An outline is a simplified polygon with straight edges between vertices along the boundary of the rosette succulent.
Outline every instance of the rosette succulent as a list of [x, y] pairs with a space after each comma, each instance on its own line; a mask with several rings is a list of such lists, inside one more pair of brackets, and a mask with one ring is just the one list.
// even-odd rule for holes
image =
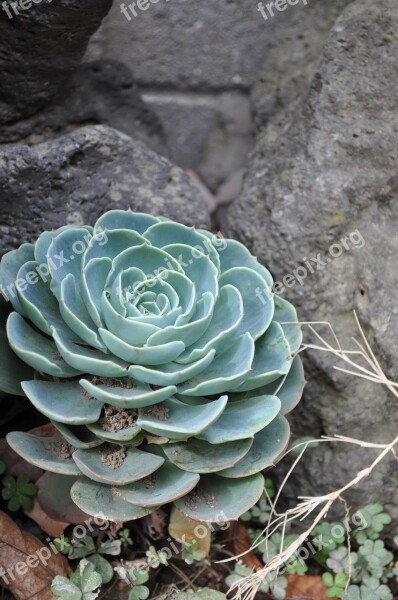
[[[22, 375], [21, 388], [36, 408], [53, 422], [55, 435], [45, 438], [22, 432], [12, 432], [7, 439], [14, 450], [30, 462], [50, 472], [56, 487], [65, 486], [77, 506], [90, 515], [104, 514], [110, 520], [132, 520], [173, 501], [183, 513], [196, 520], [236, 519], [257, 502], [265, 486], [261, 471], [273, 464], [287, 444], [290, 429], [284, 415], [298, 403], [305, 382], [297, 351], [302, 341], [295, 308], [272, 292], [272, 276], [241, 243], [166, 219], [129, 211], [114, 210], [103, 215], [93, 227], [68, 226], [41, 234], [35, 244], [27, 243], [3, 256], [0, 267], [1, 290], [13, 307], [7, 319], [2, 351], [17, 380]], [[10, 389], [10, 373], [0, 369], [0, 386]]]

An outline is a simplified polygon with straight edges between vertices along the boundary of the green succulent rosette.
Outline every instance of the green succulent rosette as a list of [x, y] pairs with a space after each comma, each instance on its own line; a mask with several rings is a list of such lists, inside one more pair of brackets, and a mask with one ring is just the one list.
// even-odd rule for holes
[[287, 444], [290, 429], [285, 416], [299, 401], [304, 383], [302, 364], [296, 355], [302, 339], [295, 308], [272, 292], [272, 275], [239, 242], [147, 214], [115, 210], [104, 214], [93, 228], [69, 226], [43, 233], [34, 244], [25, 244], [3, 256], [0, 267], [0, 288], [14, 309], [8, 316], [2, 339], [6, 368], [0, 367], [0, 388], [15, 394], [21, 388], [36, 408], [51, 420], [60, 435], [44, 438], [17, 431], [8, 435], [9, 445], [26, 460], [70, 482], [71, 496], [76, 505], [90, 515], [105, 514], [108, 519], [119, 521], [141, 517], [172, 501], [189, 517], [203, 521], [237, 518], [257, 501], [265, 485], [261, 471], [273, 464]]

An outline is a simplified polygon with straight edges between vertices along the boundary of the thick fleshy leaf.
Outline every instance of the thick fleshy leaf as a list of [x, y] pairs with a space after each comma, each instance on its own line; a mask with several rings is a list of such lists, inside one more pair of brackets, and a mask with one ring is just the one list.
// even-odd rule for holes
[[76, 450], [73, 454], [73, 458], [79, 468], [86, 476], [95, 481], [106, 484], [117, 486], [121, 486], [143, 478], [148, 476], [155, 471], [164, 463], [164, 459], [158, 456], [132, 448], [125, 449], [125, 457], [122, 464], [117, 468], [113, 468], [104, 463], [104, 450], [107, 446], [102, 446], [98, 448], [87, 450]]
[[100, 313], [101, 297], [110, 271], [112, 266], [112, 262], [110, 258], [103, 257], [90, 260], [84, 269], [82, 275], [82, 296], [88, 311], [94, 323], [99, 327], [103, 327], [104, 324]]
[[106, 441], [123, 444], [124, 443], [134, 443], [142, 439], [141, 432], [141, 428], [135, 425], [131, 427], [127, 427], [116, 431], [110, 431], [104, 428], [99, 424], [91, 424], [86, 427], [100, 439]]
[[87, 449], [96, 447], [104, 443], [104, 440], [99, 438], [91, 432], [84, 426], [70, 426], [54, 421], [50, 421], [54, 426], [71, 445], [78, 449]]
[[16, 286], [18, 277], [18, 273], [23, 264], [26, 262], [34, 260], [34, 246], [29, 243], [21, 245], [17, 250], [13, 250], [3, 255], [0, 264], [0, 289], [5, 298], [10, 301], [16, 311], [20, 313], [21, 315], [26, 316], [23, 308], [18, 297]]
[[[71, 273], [64, 278], [61, 284], [61, 297], [59, 305], [62, 318], [69, 327], [82, 341], [95, 348], [105, 351], [106, 348], [98, 336], [98, 329], [91, 317], [76, 284], [75, 278]], [[56, 323], [53, 325], [59, 332], [60, 330]]]
[[275, 295], [274, 297], [275, 307], [274, 320], [279, 323], [280, 323], [284, 331], [285, 336], [289, 343], [292, 355], [294, 355], [299, 349], [302, 342], [302, 335], [301, 326], [297, 323], [298, 319], [296, 309], [288, 302], [282, 298]]
[[150, 336], [147, 342], [149, 346], [164, 344], [172, 341], [179, 340], [183, 342], [187, 347], [196, 342], [206, 331], [209, 326], [212, 319], [214, 308], [214, 298], [211, 293], [206, 292], [196, 306], [195, 312], [192, 316], [190, 322], [180, 326], [169, 326], [157, 332]]
[[258, 473], [247, 478], [235, 479], [228, 479], [212, 474], [202, 476], [197, 487], [184, 497], [175, 502], [178, 509], [193, 520], [198, 521], [211, 522], [236, 520], [256, 503], [262, 494], [264, 487], [264, 477]]
[[219, 250], [220, 260], [220, 265], [221, 273], [223, 273], [234, 267], [247, 267], [257, 272], [263, 279], [270, 289], [272, 289], [273, 283], [273, 279], [269, 271], [262, 265], [256, 259], [242, 243], [232, 239], [224, 239], [222, 246]]
[[[220, 262], [219, 255], [208, 238], [196, 230], [192, 227], [188, 227], [179, 223], [169, 222], [163, 222], [152, 226], [145, 232], [144, 237], [150, 241], [155, 246], [159, 248], [175, 243], [177, 239], [180, 244], [184, 244], [192, 248], [191, 257], [194, 261], [196, 256], [203, 254], [208, 255], [211, 260], [219, 270]], [[195, 256], [195, 250], [198, 251]]]
[[287, 446], [290, 434], [290, 428], [286, 417], [278, 416], [267, 426], [262, 430], [255, 434], [253, 443], [247, 454], [238, 462], [230, 468], [217, 472], [220, 476], [236, 478], [249, 476], [261, 471], [266, 468], [272, 466]]
[[84, 396], [84, 389], [80, 386], [78, 382], [68, 382], [26, 381], [22, 383], [22, 387], [28, 397], [36, 408], [47, 417], [58, 422], [71, 425], [82, 425], [96, 422], [99, 418], [102, 410], [103, 403], [95, 399]]
[[154, 511], [156, 507], [146, 508], [129, 503], [122, 499], [120, 490], [118, 488], [100, 484], [82, 476], [72, 487], [71, 494], [73, 500], [79, 508], [88, 514], [97, 517], [98, 515], [111, 521], [122, 522], [133, 520], [141, 518]]
[[123, 487], [120, 491], [123, 499], [136, 505], [151, 507], [171, 502], [189, 493], [197, 484], [200, 478], [198, 474], [184, 472], [168, 461], [166, 461], [158, 470], [149, 477]]
[[219, 418], [227, 404], [228, 396], [222, 396], [218, 400], [202, 404], [194, 405], [188, 405], [172, 397], [159, 405], [140, 410], [137, 425], [146, 431], [162, 437], [173, 439], [185, 439], [198, 434]]
[[246, 333], [235, 340], [234, 345], [224, 352], [215, 357], [210, 366], [188, 382], [178, 387], [179, 393], [192, 396], [212, 395], [222, 393], [236, 387], [245, 380], [251, 368], [254, 355], [254, 342], [250, 333]]
[[103, 231], [102, 233], [97, 230], [96, 237], [92, 239], [85, 252], [83, 258], [83, 265], [86, 266], [90, 260], [101, 258], [106, 258], [115, 259], [116, 257], [127, 249], [140, 246], [145, 243], [145, 240], [137, 233], [133, 231], [124, 229], [119, 230]]
[[109, 377], [119, 377], [127, 375], [127, 365], [121, 361], [116, 357], [109, 354], [105, 354], [98, 350], [92, 350], [80, 345], [75, 344], [69, 341], [62, 336], [59, 331], [53, 328], [53, 337], [59, 352], [66, 362], [72, 367], [79, 368], [85, 372], [93, 375]]
[[254, 358], [249, 376], [235, 391], [244, 391], [258, 388], [275, 380], [279, 377], [288, 373], [292, 363], [289, 344], [286, 339], [282, 327], [277, 323], [273, 322], [262, 336], [256, 341]]
[[154, 385], [171, 385], [175, 386], [196, 376], [209, 366], [213, 360], [215, 355], [215, 350], [210, 350], [207, 355], [196, 362], [190, 363], [185, 366], [175, 362], [171, 362], [164, 365], [160, 365], [155, 368], [151, 369], [147, 367], [136, 365], [132, 365], [129, 369], [129, 375], [133, 378], [139, 381]]
[[296, 356], [293, 361], [291, 368], [288, 374], [265, 386], [246, 392], [229, 394], [229, 398], [233, 401], [262, 396], [265, 397], [270, 395], [279, 397], [281, 403], [281, 409], [280, 413], [283, 415], [288, 414], [297, 405], [301, 398], [306, 381], [304, 375], [304, 370], [300, 357]]
[[[246, 267], [235, 267], [230, 269], [221, 275], [219, 282], [221, 286], [229, 284], [237, 288], [242, 296], [244, 315], [242, 320], [239, 326], [237, 334], [241, 334], [249, 332], [255, 340], [261, 336], [266, 331], [270, 324], [274, 313], [274, 303], [272, 291], [267, 287], [264, 288], [264, 280], [258, 273]], [[262, 295], [259, 299], [259, 291]]]
[[81, 275], [82, 255], [84, 251], [89, 245], [92, 236], [83, 228], [71, 227], [63, 231], [56, 236], [51, 243], [48, 250], [48, 265], [51, 276], [50, 288], [59, 301], [61, 298], [61, 285], [64, 278], [69, 274], [73, 275], [79, 287]]
[[22, 432], [12, 432], [7, 435], [7, 440], [12, 449], [29, 463], [45, 470], [66, 475], [80, 475], [80, 471], [76, 465], [72, 458], [62, 458], [63, 453], [62, 448], [63, 441], [61, 437], [41, 437]]
[[102, 402], [110, 405], [129, 409], [146, 407], [164, 401], [173, 395], [177, 390], [175, 386], [167, 386], [153, 391], [149, 385], [135, 381], [127, 380], [132, 386], [122, 387], [123, 379], [118, 386], [118, 379], [113, 380], [111, 385], [93, 383], [83, 378], [79, 383], [88, 393]]
[[99, 332], [104, 342], [111, 352], [123, 360], [129, 363], [148, 365], [154, 365], [163, 364], [175, 360], [185, 349], [183, 342], [177, 341], [172, 342], [159, 346], [147, 347], [135, 347], [125, 342], [108, 331], [104, 329], [99, 329]]
[[234, 465], [248, 453], [253, 442], [252, 438], [215, 445], [202, 440], [193, 438], [186, 442], [167, 444], [163, 445], [162, 447], [168, 459], [178, 467], [183, 470], [195, 473], [213, 473]]
[[[4, 392], [8, 394], [24, 396], [24, 393], [20, 384], [21, 380], [29, 379], [33, 379], [34, 375], [34, 371], [24, 362], [20, 360], [10, 347], [5, 329], [3, 329], [3, 323], [0, 326], [0, 342], [1, 350], [0, 373], [0, 392]], [[0, 310], [4, 310], [5, 301], [0, 297]]]
[[190, 346], [178, 357], [177, 362], [184, 364], [196, 361], [202, 358], [213, 348], [220, 353], [228, 348], [228, 343], [236, 333], [239, 325], [243, 318], [243, 302], [240, 293], [234, 286], [226, 285], [221, 288], [214, 309], [212, 320], [204, 335], [194, 344]]
[[55, 343], [33, 329], [18, 313], [15, 312], [10, 314], [7, 323], [7, 333], [10, 345], [19, 358], [36, 370], [50, 375], [62, 378], [74, 376], [82, 373], [65, 362], [59, 352]]
[[274, 396], [262, 397], [256, 398], [251, 398], [233, 402], [229, 402], [220, 418], [197, 436], [200, 439], [206, 440], [212, 444], [218, 444], [230, 441], [252, 438], [256, 433], [265, 427], [276, 417], [279, 412], [281, 407], [281, 403], [278, 397]]
[[100, 232], [105, 230], [124, 229], [130, 229], [139, 233], [140, 234], [144, 233], [150, 226], [160, 221], [158, 218], [144, 213], [134, 212], [129, 209], [127, 210], [113, 210], [109, 211], [100, 217], [97, 221], [94, 228], [94, 233]]
[[125, 318], [117, 312], [108, 299], [106, 293], [104, 291], [100, 301], [101, 310], [101, 314], [108, 330], [114, 335], [126, 343], [138, 347], [140, 347], [147, 342], [148, 338], [153, 334], [159, 331], [159, 327], [149, 323], [141, 322], [133, 318]]
[[205, 292], [209, 292], [216, 297], [218, 292], [218, 271], [216, 267], [209, 257], [204, 254], [202, 256], [197, 250], [195, 253], [195, 258], [192, 257], [192, 247], [179, 243], [173, 243], [163, 248], [163, 250], [175, 258], [180, 264], [184, 270], [185, 275], [195, 284], [197, 299], [200, 299]]
[[[60, 312], [59, 304], [56, 298], [51, 291], [49, 285], [40, 278], [37, 272], [34, 278], [35, 270], [39, 268], [39, 264], [34, 261], [29, 261], [22, 266], [18, 273], [18, 279], [24, 279], [26, 284], [19, 287], [18, 294], [21, 304], [24, 308], [24, 312], [33, 324], [46, 334], [51, 336], [51, 326], [55, 326], [63, 330], [64, 334], [76, 342], [80, 338], [70, 330], [62, 318]], [[32, 281], [29, 285], [28, 281]]]

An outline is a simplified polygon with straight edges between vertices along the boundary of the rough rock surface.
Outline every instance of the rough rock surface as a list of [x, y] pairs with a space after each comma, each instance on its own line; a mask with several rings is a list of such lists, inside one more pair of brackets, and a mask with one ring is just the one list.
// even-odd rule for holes
[[[278, 282], [288, 275], [283, 296], [296, 303], [301, 321], [331, 321], [344, 348], [357, 348], [350, 337], [357, 333], [353, 312], [355, 308], [371, 343], [389, 376], [398, 382], [398, 308], [395, 300], [398, 281], [396, 268], [398, 215], [395, 204], [398, 197], [398, 178], [397, 174], [398, 14], [395, 0], [357, 0], [346, 8], [334, 26], [325, 47], [323, 59], [320, 45], [322, 35], [305, 41], [297, 37], [298, 54], [292, 66], [282, 50], [286, 40], [281, 40], [266, 60], [261, 82], [254, 93], [258, 121], [263, 127], [246, 176], [242, 196], [229, 210], [224, 227], [228, 235], [239, 237], [270, 268]], [[332, 366], [339, 363], [328, 353], [312, 350], [307, 361], [308, 383], [304, 400], [292, 416], [295, 432], [311, 436], [339, 434], [382, 443], [395, 439], [398, 428], [398, 400], [382, 386], [337, 372]], [[316, 449], [310, 450], [290, 481], [289, 494], [319, 495], [344, 484], [372, 461], [375, 452], [368, 450], [356, 450], [346, 444], [322, 444]], [[378, 499], [398, 518], [396, 486], [398, 463], [391, 457], [380, 464], [373, 476], [357, 486], [349, 497], [355, 506]], [[326, 2], [317, 2], [301, 12], [308, 25], [326, 7]], [[304, 265], [305, 275], [301, 285], [293, 271]], [[332, 342], [332, 335], [324, 327], [323, 334]], [[279, 80], [273, 68], [279, 62]], [[307, 334], [307, 339], [316, 344], [316, 339]], [[309, 260], [314, 273], [304, 264]]]
[[130, 136], [144, 141], [154, 150], [165, 154], [165, 143], [161, 124], [155, 113], [143, 102], [130, 70], [124, 64], [109, 60], [101, 60], [90, 63], [85, 63], [79, 66], [71, 77], [57, 94], [52, 102], [41, 111], [31, 117], [0, 127], [0, 143], [19, 141], [26, 138], [26, 142], [37, 143], [57, 134], [88, 124], [99, 124], [108, 125]]
[[81, 128], [71, 133], [35, 146], [15, 145], [4, 146], [0, 151], [0, 254], [17, 246], [24, 241], [32, 241], [44, 230], [58, 227], [67, 223], [92, 224], [105, 211], [112, 208], [127, 208], [170, 217], [190, 225], [209, 228], [210, 220], [206, 203], [198, 187], [186, 173], [149, 149], [144, 144], [108, 127], [99, 126]]
[[112, 0], [87, 0], [83, 3], [78, 0], [59, 0], [50, 3], [44, 0], [40, 3], [35, 3], [23, 10], [19, 8], [19, 15], [15, 15], [10, 8], [12, 19], [8, 17], [5, 10], [0, 10], [0, 70], [1, 74], [0, 91], [0, 124], [14, 121], [32, 114], [47, 104], [79, 64], [89, 39], [96, 30], [112, 5]]

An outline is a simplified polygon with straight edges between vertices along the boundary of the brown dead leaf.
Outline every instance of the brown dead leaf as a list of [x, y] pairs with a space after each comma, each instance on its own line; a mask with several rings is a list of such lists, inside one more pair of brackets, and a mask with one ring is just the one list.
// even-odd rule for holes
[[185, 515], [174, 505], [173, 505], [170, 516], [169, 526], [168, 530], [171, 537], [178, 541], [188, 543], [196, 540], [200, 549], [206, 552], [206, 556], [209, 555], [211, 543], [211, 532], [209, 526], [205, 523], [199, 523], [191, 519]]
[[162, 509], [158, 509], [145, 517], [141, 520], [142, 528], [147, 535], [152, 539], [156, 541], [162, 539], [166, 537], [167, 521], [167, 515]]
[[50, 588], [53, 578], [57, 575], [68, 576], [71, 571], [65, 557], [54, 552], [33, 535], [20, 529], [6, 513], [0, 512], [0, 564], [1, 584], [9, 590], [17, 600], [55, 600]]
[[339, 600], [336, 598], [331, 598], [326, 595], [326, 591], [327, 589], [320, 576], [294, 575], [287, 575], [288, 584], [287, 591], [287, 600], [292, 600], [295, 598], [303, 598], [311, 600]]
[[24, 508], [24, 513], [30, 518], [36, 522], [49, 536], [54, 537], [61, 537], [65, 530], [70, 524], [69, 522], [60, 521], [53, 518], [46, 513], [41, 506], [37, 498], [35, 498], [33, 502], [32, 508], [28, 510]]
[[253, 551], [250, 550], [252, 543], [246, 528], [242, 522], [238, 521], [231, 521], [228, 529], [224, 533], [223, 541], [226, 545], [227, 548], [235, 557], [244, 553], [239, 559], [247, 566], [255, 570], [261, 569], [264, 565], [256, 556]]

